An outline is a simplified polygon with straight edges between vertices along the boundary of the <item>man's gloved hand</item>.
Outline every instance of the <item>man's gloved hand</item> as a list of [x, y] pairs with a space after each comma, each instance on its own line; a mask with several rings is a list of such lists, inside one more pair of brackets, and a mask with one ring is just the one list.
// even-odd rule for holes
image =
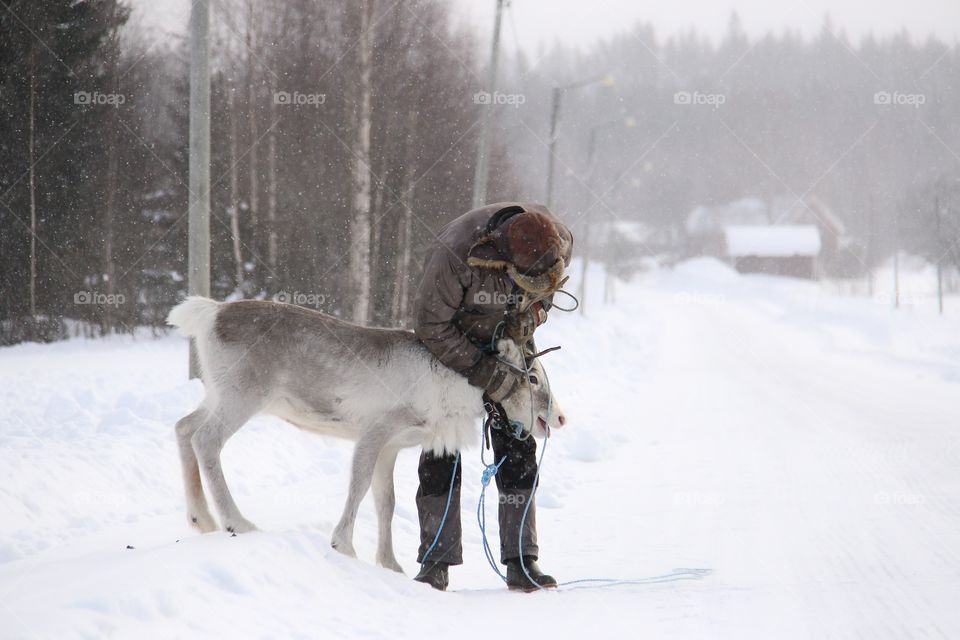
[[468, 382], [474, 386], [484, 389], [491, 400], [496, 403], [500, 403], [514, 392], [519, 387], [521, 380], [521, 374], [500, 361], [493, 355], [485, 354], [467, 373]]
[[535, 302], [527, 311], [513, 313], [506, 319], [505, 333], [519, 345], [523, 345], [531, 339], [535, 329], [546, 321], [547, 317], [547, 312], [542, 302]]

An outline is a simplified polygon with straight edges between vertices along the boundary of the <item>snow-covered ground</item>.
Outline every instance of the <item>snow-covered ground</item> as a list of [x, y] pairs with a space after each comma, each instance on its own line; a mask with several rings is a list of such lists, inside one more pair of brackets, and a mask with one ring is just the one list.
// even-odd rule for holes
[[537, 343], [564, 347], [544, 359], [570, 422], [549, 441], [538, 499], [542, 565], [560, 578], [647, 578], [685, 567], [711, 570], [704, 578], [525, 594], [507, 593], [484, 561], [475, 516], [480, 474], [479, 450], [465, 454], [463, 514], [466, 564], [452, 571], [452, 592], [438, 593], [414, 582], [416, 541], [416, 450], [402, 453], [397, 469], [396, 549], [408, 577], [372, 565], [376, 529], [368, 497], [357, 526], [358, 561], [330, 549], [329, 537], [344, 501], [351, 445], [309, 435], [271, 418], [257, 418], [229, 442], [224, 454], [226, 476], [242, 509], [263, 531], [232, 537], [224, 532], [198, 536], [185, 525], [172, 425], [203, 395], [199, 382], [186, 382], [186, 343], [180, 339], [79, 341], [0, 348], [0, 637], [25, 637], [440, 637], [853, 638], [960, 638], [960, 299], [950, 298], [942, 318], [926, 308], [894, 310], [876, 301], [829, 296], [812, 283], [737, 274], [703, 259], [618, 284], [616, 306], [599, 305], [602, 280], [596, 268], [587, 317], [555, 313]]

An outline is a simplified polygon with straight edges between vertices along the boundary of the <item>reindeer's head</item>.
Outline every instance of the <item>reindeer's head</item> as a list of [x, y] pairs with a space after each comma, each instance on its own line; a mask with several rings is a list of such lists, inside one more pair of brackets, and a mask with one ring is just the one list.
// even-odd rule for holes
[[512, 339], [500, 339], [497, 345], [500, 359], [519, 371], [525, 371], [518, 389], [503, 401], [502, 405], [507, 414], [509, 420], [521, 423], [525, 432], [531, 432], [538, 437], [546, 435], [547, 427], [554, 430], [565, 425], [566, 419], [557, 401], [553, 395], [543, 367], [538, 358], [530, 359], [528, 355], [525, 363], [521, 350]]

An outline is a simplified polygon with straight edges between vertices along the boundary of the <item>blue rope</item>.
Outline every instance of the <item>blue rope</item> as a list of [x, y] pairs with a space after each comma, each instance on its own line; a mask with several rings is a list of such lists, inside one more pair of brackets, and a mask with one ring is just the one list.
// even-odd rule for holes
[[[481, 444], [480, 453], [481, 462], [484, 468], [481, 477], [481, 492], [478, 500], [477, 519], [478, 525], [481, 532], [484, 553], [488, 563], [503, 581], [506, 581], [506, 577], [499, 569], [492, 551], [489, 545], [486, 533], [485, 500], [485, 492], [490, 483], [506, 460], [508, 456], [503, 456], [497, 464], [487, 464], [484, 453], [488, 441], [487, 420], [483, 427], [483, 440]], [[488, 424], [492, 428], [492, 423]]]
[[[675, 568], [669, 573], [641, 578], [627, 579], [599, 578], [587, 578], [561, 582], [557, 585], [572, 590], [587, 588], [602, 588], [626, 585], [645, 585], [687, 580], [699, 580], [710, 574], [712, 570], [701, 568]], [[485, 504], [485, 492], [489, 483], [505, 460], [506, 456], [496, 465], [487, 465], [481, 447], [481, 460], [485, 466], [481, 480], [483, 484], [478, 505], [478, 518], [485, 554], [492, 569], [506, 582], [506, 577], [499, 569], [489, 546], [486, 533], [484, 508]], [[536, 585], [525, 564], [522, 548], [524, 524], [536, 493], [539, 471], [544, 459], [549, 432], [543, 443], [534, 480], [534, 487], [521, 519], [519, 535], [519, 549], [521, 565], [529, 581]], [[537, 584], [538, 589], [544, 589]]]
[[[591, 587], [598, 588], [626, 585], [636, 585], [653, 584], [683, 580], [695, 580], [703, 578], [711, 573], [711, 569], [693, 568], [675, 568], [668, 574], [632, 579], [589, 578], [560, 582], [557, 587], [568, 587], [572, 590]], [[486, 465], [481, 445], [481, 461], [484, 465], [484, 471], [481, 479], [482, 487], [478, 505], [478, 520], [485, 554], [492, 569], [506, 582], [506, 576], [499, 570], [488, 543], [485, 524], [485, 492], [488, 485], [506, 459], [506, 455], [497, 465]], [[523, 555], [523, 531], [528, 514], [538, 489], [540, 472], [542, 467], [551, 430], [547, 427], [536, 469], [530, 498], [527, 502], [522, 515], [518, 535], [518, 543], [521, 567], [530, 583], [536, 585], [538, 590], [546, 588], [536, 583], [529, 572]], [[543, 374], [544, 380], [549, 392], [549, 382], [544, 369]], [[524, 369], [528, 369], [525, 355], [523, 355]], [[533, 393], [531, 387], [531, 411], [533, 411]], [[553, 406], [548, 406], [547, 415], [551, 414]], [[552, 401], [552, 392], [549, 396]]]
[[[525, 506], [522, 516], [518, 533], [518, 551], [520, 558], [520, 565], [529, 582], [537, 586], [538, 590], [543, 588], [533, 579], [526, 566], [523, 551], [523, 534], [525, 523], [529, 510], [535, 499], [539, 483], [539, 477], [550, 434], [549, 426], [547, 426], [546, 431], [537, 465], [530, 497]], [[550, 403], [547, 408], [547, 418], [552, 415], [552, 392], [545, 369], [541, 368]], [[530, 433], [532, 433], [534, 422], [533, 389], [528, 385], [530, 396], [531, 412]], [[529, 369], [523, 349], [521, 347], [521, 353], [524, 369]]]
[[[485, 531], [486, 524], [484, 507], [485, 489], [507, 459], [505, 455], [497, 464], [487, 464], [484, 459], [483, 452], [483, 447], [481, 447], [481, 459], [484, 465], [484, 469], [481, 481], [483, 486], [478, 507], [478, 523], [483, 535], [484, 551], [492, 567], [505, 582], [506, 576], [502, 574], [496, 566], [493, 554], [488, 543]], [[432, 543], [424, 555], [421, 566], [425, 565], [429, 557], [437, 545], [448, 516], [455, 484], [457, 471], [460, 460], [459, 450], [456, 457], [444, 512]], [[500, 321], [494, 329], [490, 344], [490, 350], [495, 351], [496, 341], [501, 336], [505, 326], [505, 321]], [[513, 420], [510, 424], [514, 431], [511, 435], [520, 439], [523, 434], [522, 423]], [[484, 430], [484, 438], [486, 438], [486, 430]]]
[[[481, 534], [483, 548], [488, 563], [495, 573], [506, 583], [507, 578], [500, 570], [497, 564], [496, 559], [490, 547], [486, 532], [485, 501], [485, 494], [489, 484], [506, 460], [506, 455], [497, 464], [487, 464], [484, 453], [487, 433], [484, 427], [484, 442], [481, 446], [480, 456], [484, 470], [481, 477], [481, 492], [478, 500], [477, 519]], [[534, 487], [530, 498], [525, 506], [521, 521], [519, 533], [519, 549], [521, 566], [528, 579], [531, 583], [536, 584], [525, 565], [522, 549], [522, 535], [525, 521], [536, 492], [540, 469], [546, 448], [546, 439], [545, 437], [534, 479]], [[511, 421], [510, 425], [514, 430], [509, 434], [520, 441], [530, 437], [532, 431], [523, 433], [522, 424], [518, 421]], [[533, 390], [529, 387], [531, 398], [531, 431], [533, 427]], [[529, 370], [526, 361], [526, 357], [521, 350], [523, 360], [524, 370]], [[548, 417], [553, 408], [548, 407]], [[549, 390], [549, 380], [545, 380]], [[546, 436], [549, 437], [549, 428]]]
[[[496, 563], [496, 559], [490, 547], [486, 533], [485, 500], [485, 493], [490, 481], [495, 475], [506, 459], [505, 455], [499, 463], [486, 465], [481, 480], [483, 484], [478, 502], [478, 508], [477, 513], [478, 523], [481, 533], [484, 553], [488, 563], [497, 575], [505, 582], [507, 578], [500, 570]], [[483, 456], [481, 452], [481, 460], [483, 460]]]
[[[482, 476], [481, 481], [484, 488], [488, 486], [490, 481], [496, 474], [499, 470], [500, 466], [505, 462], [507, 456], [504, 456], [498, 464], [486, 464]], [[480, 458], [483, 459], [482, 453]]]
[[[701, 579], [710, 573], [710, 569], [694, 568], [677, 568], [666, 574], [634, 579], [588, 578], [562, 582], [557, 586], [575, 589], [594, 587], [599, 588], [623, 585], [635, 585], [652, 584], [682, 580]], [[506, 460], [507, 455], [495, 464], [488, 464], [485, 459], [483, 443], [480, 451], [483, 470], [481, 477], [481, 492], [478, 500], [477, 517], [485, 556], [492, 570], [506, 583], [507, 577], [499, 569], [495, 556], [490, 547], [486, 531], [485, 496], [488, 486]], [[530, 497], [522, 515], [518, 535], [520, 562], [526, 578], [539, 589], [545, 589], [534, 581], [525, 563], [523, 552], [523, 531], [530, 508], [534, 501], [539, 484], [539, 477], [546, 451], [550, 431], [548, 426], [538, 461]], [[455, 463], [446, 505], [437, 533], [421, 564], [425, 563], [437, 544], [447, 518], [453, 492], [460, 455], [458, 451]], [[509, 435], [521, 441], [531, 436], [535, 417], [533, 391], [529, 387], [531, 412], [531, 431], [523, 433], [522, 422], [507, 419], [512, 430]], [[496, 351], [496, 340], [501, 336], [506, 324], [502, 321], [495, 327], [490, 343], [490, 351]], [[521, 347], [524, 371], [529, 372], [526, 356]], [[556, 308], [562, 311], [571, 311], [579, 307], [579, 300], [567, 293], [578, 304], [571, 309]], [[542, 374], [549, 393], [549, 381], [545, 369]], [[548, 406], [547, 415], [552, 414], [552, 406]], [[485, 445], [487, 435], [485, 427], [483, 436]], [[552, 393], [548, 396], [552, 401]]]
[[430, 546], [424, 555], [421, 566], [426, 565], [428, 558], [437, 545], [448, 515], [452, 499], [460, 458], [460, 452], [458, 451], [456, 456], [452, 475], [444, 512], [437, 531], [433, 540]]
[[[575, 580], [559, 583], [564, 587], [571, 587], [570, 590], [585, 588], [599, 588], [624, 585], [636, 585], [653, 584], [686, 580], [696, 580], [704, 578], [711, 573], [711, 569], [699, 568], [675, 568], [669, 573], [637, 579], [621, 579], [591, 578]], [[584, 585], [579, 587], [571, 585]]]

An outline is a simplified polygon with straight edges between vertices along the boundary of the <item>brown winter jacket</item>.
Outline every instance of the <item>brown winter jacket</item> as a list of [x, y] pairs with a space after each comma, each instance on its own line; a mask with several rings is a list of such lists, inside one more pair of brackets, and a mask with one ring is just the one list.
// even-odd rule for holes
[[505, 208], [519, 206], [525, 211], [535, 211], [551, 217], [567, 243], [563, 261], [569, 265], [572, 248], [572, 233], [544, 206], [539, 204], [506, 202], [488, 205], [471, 211], [453, 220], [441, 230], [436, 241], [426, 255], [424, 273], [417, 296], [415, 323], [415, 334], [439, 360], [451, 369], [464, 374], [480, 360], [482, 352], [478, 345], [488, 345], [496, 327], [512, 310], [512, 303], [520, 290], [503, 270], [472, 267], [466, 264], [468, 256], [492, 260], [510, 260], [509, 256], [500, 254], [495, 247], [485, 244], [474, 248], [478, 239], [489, 232], [487, 226], [496, 213]]

